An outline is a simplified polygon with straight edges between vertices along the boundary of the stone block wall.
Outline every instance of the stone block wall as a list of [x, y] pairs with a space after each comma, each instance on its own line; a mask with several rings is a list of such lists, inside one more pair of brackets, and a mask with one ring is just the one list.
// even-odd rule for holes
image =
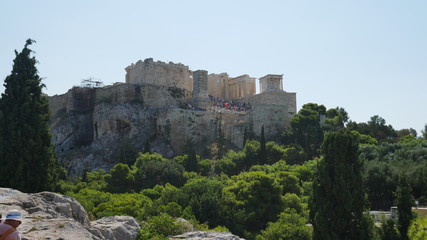
[[261, 105], [257, 105], [252, 111], [249, 116], [249, 118], [252, 122], [253, 126], [252, 130], [256, 136], [260, 136], [262, 126], [264, 125], [265, 136], [267, 140], [278, 140], [273, 138], [280, 136], [284, 129], [290, 125], [290, 117], [287, 106], [273, 105], [269, 105], [263, 104]]
[[253, 95], [243, 100], [246, 102], [252, 105], [252, 106], [265, 105], [276, 105], [287, 106], [289, 114], [292, 115], [296, 114], [296, 93], [291, 93], [283, 91], [277, 91], [273, 92], [266, 92], [255, 95]]
[[151, 84], [166, 87], [175, 87], [185, 89], [191, 92], [193, 87], [193, 82], [191, 77], [191, 73], [188, 67], [182, 64], [176, 64], [172, 62], [166, 63], [160, 61], [154, 62], [152, 58], [148, 58], [143, 61], [139, 60], [136, 64], [132, 64], [125, 68], [126, 72], [126, 83], [133, 84]]
[[205, 108], [209, 106], [209, 101], [207, 87], [208, 87], [207, 78], [208, 80], [207, 71], [202, 70], [198, 70], [198, 71], [193, 72], [193, 85], [192, 104], [197, 107], [204, 108]]

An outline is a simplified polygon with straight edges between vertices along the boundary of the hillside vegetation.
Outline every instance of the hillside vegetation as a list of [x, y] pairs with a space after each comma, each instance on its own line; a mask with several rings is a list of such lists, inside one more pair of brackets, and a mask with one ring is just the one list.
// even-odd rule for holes
[[[290, 129], [284, 129], [282, 142], [265, 142], [262, 135], [260, 139], [248, 139], [242, 151], [226, 151], [216, 159], [202, 159], [189, 147], [188, 154], [168, 159], [156, 153], [150, 153], [149, 146], [133, 160], [117, 164], [108, 174], [103, 170], [87, 172], [81, 177], [60, 182], [57, 190], [76, 198], [94, 218], [117, 215], [125, 215], [134, 216], [142, 225], [140, 239], [159, 239], [190, 230], [192, 225], [197, 229], [207, 229], [226, 230], [249, 239], [312, 239], [312, 228], [309, 224], [309, 206], [314, 182], [319, 164], [323, 161], [324, 153], [320, 149], [325, 136], [332, 132], [347, 132], [357, 148], [355, 155], [361, 164], [360, 174], [361, 182], [357, 183], [363, 191], [367, 204], [362, 205], [362, 211], [373, 210], [388, 210], [396, 203], [400, 177], [406, 177], [414, 199], [418, 200], [420, 205], [427, 205], [427, 139], [417, 138], [415, 130], [409, 129], [396, 131], [379, 116], [374, 116], [366, 123], [347, 122], [348, 115], [343, 108], [327, 109], [322, 105], [310, 103], [305, 105], [293, 118]], [[387, 239], [389, 232], [399, 237], [398, 224], [393, 222], [380, 228], [374, 226], [372, 221], [366, 214], [364, 222], [366, 239]], [[175, 221], [178, 217], [189, 221]]]
[[[115, 162], [119, 162], [108, 173], [104, 170], [86, 172], [80, 177], [67, 177], [64, 168], [58, 166], [48, 127], [49, 115], [46, 96], [41, 93], [43, 85], [35, 67], [36, 60], [28, 46], [35, 41], [28, 39], [21, 53], [16, 52], [12, 73], [5, 80], [5, 91], [0, 100], [0, 181], [2, 186], [28, 192], [54, 190], [76, 198], [84, 207], [93, 219], [109, 216], [122, 215], [133, 216], [142, 226], [138, 239], [164, 239], [170, 236], [197, 229], [202, 230], [230, 231], [247, 239], [265, 240], [284, 239], [331, 239], [335, 240], [356, 239], [426, 239], [426, 219], [412, 214], [411, 208], [417, 201], [420, 206], [427, 205], [427, 124], [420, 137], [414, 129], [396, 130], [377, 114], [365, 123], [350, 122], [348, 113], [340, 107], [330, 109], [315, 103], [308, 103], [291, 119], [290, 127], [278, 133], [280, 141], [267, 143], [262, 124], [260, 137], [256, 139], [249, 132], [245, 132], [243, 148], [239, 151], [231, 150], [220, 132], [214, 145], [206, 146], [212, 159], [203, 159], [196, 154], [194, 142], [188, 141], [186, 154], [169, 159], [157, 153], [151, 152], [150, 142], [146, 142], [143, 149], [126, 151], [133, 148], [125, 143]], [[368, 210], [388, 210], [394, 205], [398, 207], [399, 220], [386, 219], [378, 226], [368, 214]]]

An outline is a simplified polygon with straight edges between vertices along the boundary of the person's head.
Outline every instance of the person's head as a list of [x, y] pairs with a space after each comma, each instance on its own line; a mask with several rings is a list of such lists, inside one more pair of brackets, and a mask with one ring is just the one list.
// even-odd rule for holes
[[13, 228], [17, 228], [22, 222], [23, 216], [21, 211], [15, 210], [10, 210], [7, 214], [5, 218], [5, 219], [4, 223], [9, 225], [13, 227]]

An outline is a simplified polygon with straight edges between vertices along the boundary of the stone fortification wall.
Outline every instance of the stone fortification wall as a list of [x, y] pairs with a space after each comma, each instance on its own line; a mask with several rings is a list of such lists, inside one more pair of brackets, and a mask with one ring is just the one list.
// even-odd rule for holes
[[[207, 156], [211, 145], [217, 140], [220, 131], [228, 146], [235, 149], [242, 149], [245, 129], [258, 138], [264, 125], [266, 140], [275, 140], [289, 123], [291, 118], [296, 112], [296, 94], [282, 91], [282, 75], [268, 75], [262, 79], [266, 90], [255, 96], [255, 79], [247, 75], [231, 78], [225, 73], [207, 75], [207, 71], [200, 70], [193, 73], [185, 65], [172, 63], [154, 62], [151, 58], [126, 67], [126, 82], [100, 88], [73, 88], [65, 94], [49, 98], [52, 115], [50, 125], [53, 135], [52, 139], [60, 160], [71, 174], [81, 174], [84, 169], [110, 169], [117, 161], [117, 154], [123, 146], [130, 146], [139, 153], [146, 142], [150, 142], [152, 151], [160, 153], [166, 157], [171, 157], [185, 153], [191, 139], [198, 155]], [[209, 99], [208, 94], [215, 97]]]
[[283, 91], [277, 91], [273, 92], [266, 92], [251, 96], [243, 100], [246, 102], [254, 106], [263, 105], [273, 105], [286, 106], [288, 109], [289, 114], [292, 115], [296, 114], [296, 93], [291, 93]]
[[208, 88], [207, 78], [208, 80], [207, 71], [202, 70], [198, 70], [198, 71], [193, 72], [193, 85], [192, 104], [197, 107], [201, 108], [205, 108], [209, 106], [209, 101], [207, 88]]
[[185, 89], [191, 92], [193, 87], [193, 82], [191, 77], [191, 73], [188, 67], [182, 64], [176, 64], [171, 62], [165, 63], [160, 61], [154, 62], [152, 58], [148, 58], [143, 61], [139, 60], [136, 64], [132, 64], [125, 68], [126, 72], [126, 83], [133, 84], [151, 84], [159, 86], [170, 87], [175, 87]]
[[106, 102], [114, 104], [119, 103], [138, 103], [148, 107], [174, 107], [178, 106], [183, 102], [191, 100], [191, 92], [181, 89], [174, 87], [160, 87], [155, 85], [149, 84], [123, 84], [125, 83], [112, 86], [101, 88], [96, 89], [96, 102]]
[[90, 111], [93, 107], [95, 103], [95, 91], [91, 88], [86, 88], [74, 87], [66, 93], [61, 95], [57, 95], [48, 98], [50, 107], [52, 113], [65, 109], [68, 111], [76, 111], [81, 112]]
[[265, 138], [271, 140], [271, 138], [279, 136], [283, 131], [283, 130], [290, 125], [290, 117], [289, 111], [287, 106], [273, 105], [261, 104], [263, 105], [258, 105], [253, 109], [249, 115], [249, 118], [253, 125], [252, 130], [256, 136], [260, 136], [262, 127], [264, 124]]
[[138, 103], [148, 107], [152, 107], [179, 106], [183, 102], [191, 100], [191, 92], [186, 91], [175, 87], [161, 88], [155, 85], [149, 84], [128, 84], [123, 83], [99, 88], [85, 88], [75, 87], [71, 89], [66, 93], [61, 95], [56, 95], [48, 98], [52, 115], [61, 112], [67, 113], [75, 111], [86, 112], [91, 110], [97, 104], [105, 102], [106, 103], [116, 104], [121, 103]]

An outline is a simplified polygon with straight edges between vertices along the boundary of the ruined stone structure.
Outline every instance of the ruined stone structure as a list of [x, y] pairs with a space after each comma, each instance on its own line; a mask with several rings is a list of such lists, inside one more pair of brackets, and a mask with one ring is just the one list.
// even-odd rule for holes
[[208, 77], [208, 91], [209, 95], [225, 99], [238, 99], [245, 98], [252, 95], [255, 95], [256, 91], [256, 78], [253, 78], [248, 75], [243, 75], [233, 78], [229, 78], [228, 74], [224, 73], [219, 74], [210, 74]]
[[200, 108], [204, 108], [209, 106], [208, 90], [207, 79], [208, 79], [207, 75], [207, 71], [202, 70], [198, 70], [193, 73], [193, 88], [192, 101], [193, 105]]
[[[194, 72], [190, 71], [188, 67], [182, 64], [176, 64], [171, 62], [165, 63], [160, 61], [154, 62], [152, 58], [148, 58], [143, 61], [140, 61], [125, 68], [126, 72], [126, 83], [133, 84], [149, 84], [166, 87], [175, 87], [187, 90], [188, 91], [193, 91], [194, 84], [200, 84], [192, 82], [195, 80], [194, 74], [199, 71]], [[253, 78], [245, 74], [237, 77], [231, 78], [225, 72], [220, 74], [211, 74], [207, 76], [207, 83], [204, 79], [201, 91], [207, 90], [209, 95], [225, 99], [239, 99], [247, 97], [256, 93], [256, 78]], [[199, 95], [199, 90], [194, 91]]]
[[283, 80], [283, 75], [277, 75], [269, 74], [259, 79], [260, 83], [260, 89], [262, 93], [265, 92], [279, 91], [283, 91], [283, 83], [282, 78]]
[[169, 64], [160, 61], [154, 62], [152, 58], [148, 58], [143, 61], [139, 60], [136, 64], [132, 64], [125, 68], [126, 72], [126, 83], [133, 84], [151, 84], [159, 86], [170, 87], [175, 87], [185, 89], [191, 91], [193, 85], [190, 72], [188, 66], [184, 66], [183, 64], [177, 64], [170, 62]]
[[167, 157], [171, 157], [185, 153], [186, 146], [192, 141], [197, 154], [209, 157], [210, 146], [217, 141], [220, 132], [229, 147], [237, 150], [243, 148], [245, 132], [249, 131], [252, 136], [259, 137], [264, 124], [266, 140], [274, 140], [278, 138], [296, 112], [296, 94], [284, 91], [282, 85], [282, 75], [270, 75], [260, 78], [261, 93], [255, 94], [255, 78], [245, 75], [232, 78], [226, 73], [208, 75], [208, 71], [200, 70], [192, 72], [189, 67], [182, 64], [155, 62], [150, 58], [130, 65], [126, 69], [126, 82], [98, 88], [83, 87], [74, 87], [65, 94], [49, 98], [52, 115], [50, 125], [57, 155], [70, 174], [81, 174], [84, 170], [109, 169], [120, 160], [118, 153], [123, 150], [142, 151], [144, 144], [150, 142], [151, 150]]

